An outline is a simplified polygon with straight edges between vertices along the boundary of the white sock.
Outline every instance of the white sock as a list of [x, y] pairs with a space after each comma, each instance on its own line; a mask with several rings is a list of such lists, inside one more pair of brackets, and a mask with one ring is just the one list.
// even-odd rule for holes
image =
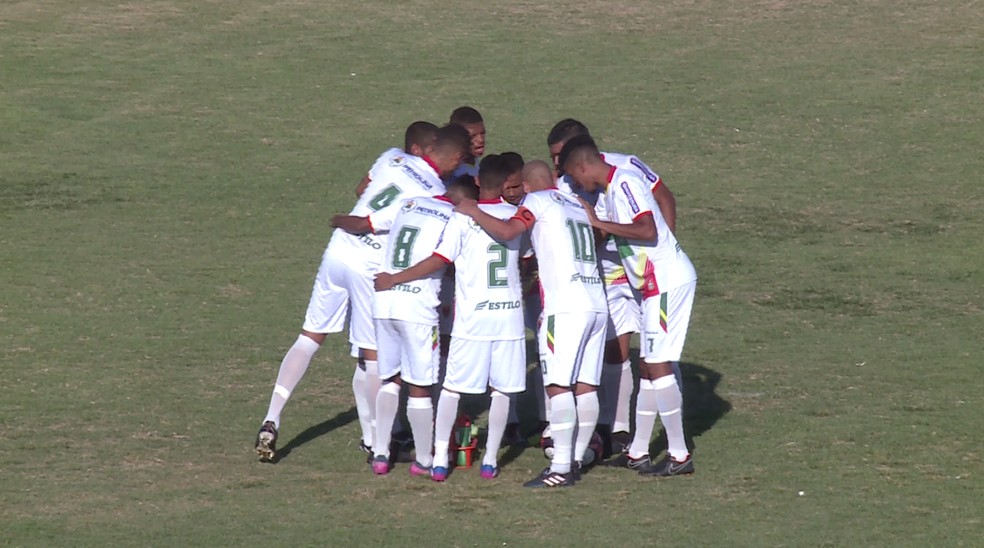
[[305, 373], [314, 355], [319, 348], [319, 344], [306, 336], [300, 335], [285, 355], [280, 366], [276, 382], [264, 422], [273, 421], [279, 430], [280, 416], [285, 405], [291, 394]]
[[616, 409], [614, 419], [612, 425], [612, 432], [630, 432], [630, 412], [631, 400], [634, 387], [634, 382], [630, 360], [626, 360], [621, 365], [620, 379], [616, 403]]
[[483, 465], [497, 466], [497, 454], [501, 446], [501, 443], [508, 418], [511, 399], [509, 395], [493, 390], [491, 397], [491, 402], [488, 417], [488, 424], [486, 450], [483, 459]]
[[657, 379], [652, 382], [655, 392], [655, 397], [659, 412], [660, 418], [667, 436], [669, 455], [677, 461], [684, 461], [689, 454], [686, 444], [682, 421], [682, 394], [675, 375], [668, 375]]
[[577, 432], [573, 451], [574, 461], [583, 462], [584, 458], [584, 453], [589, 445], [598, 421], [600, 406], [597, 392], [594, 391], [576, 396], [576, 400]]
[[[381, 384], [381, 380], [378, 374], [378, 364], [376, 360], [362, 360], [365, 367], [364, 395], [367, 402], [369, 413], [365, 419], [370, 423], [370, 430], [373, 434], [371, 447], [375, 447], [375, 432], [377, 427], [376, 418], [376, 400]], [[380, 445], [388, 445], [389, 438]], [[360, 415], [360, 422], [364, 419]]]
[[383, 384], [378, 393], [376, 400], [376, 424], [374, 440], [388, 440], [377, 443], [373, 446], [373, 453], [375, 457], [381, 456], [390, 457], [390, 446], [388, 442], [391, 438], [394, 419], [399, 409], [399, 401], [400, 385], [395, 382], [388, 382]]
[[597, 395], [599, 402], [599, 412], [598, 425], [604, 425], [611, 426], [614, 420], [617, 406], [621, 376], [621, 363], [604, 363], [602, 369], [600, 385], [598, 386]]
[[367, 398], [365, 396], [365, 371], [359, 367], [355, 367], [352, 383], [352, 388], [355, 395], [356, 405], [357, 410], [362, 433], [362, 441], [365, 446], [371, 447], [373, 438], [371, 419], [371, 414]]
[[636, 402], [636, 430], [628, 454], [630, 458], [637, 459], [645, 457], [649, 454], [649, 446], [657, 415], [657, 398], [655, 389], [651, 381], [643, 378], [640, 382], [640, 387]]
[[434, 419], [434, 411], [431, 397], [410, 397], [407, 401], [407, 416], [414, 439], [416, 452], [416, 461], [425, 468], [431, 466], [433, 459], [431, 451], [433, 439]]
[[550, 419], [554, 449], [554, 454], [552, 458], [550, 467], [552, 471], [563, 474], [570, 472], [573, 449], [574, 428], [576, 423], [576, 413], [575, 398], [572, 392], [563, 392], [550, 398], [550, 406], [551, 410]]
[[434, 439], [434, 458], [433, 465], [447, 468], [449, 464], [449, 446], [453, 428], [457, 417], [460, 394], [446, 390], [442, 390], [438, 402], [435, 424]]

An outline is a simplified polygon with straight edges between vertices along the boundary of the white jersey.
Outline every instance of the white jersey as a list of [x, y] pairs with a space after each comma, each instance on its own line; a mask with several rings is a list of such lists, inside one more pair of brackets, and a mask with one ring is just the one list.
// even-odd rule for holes
[[[525, 338], [522, 301], [522, 288], [518, 267], [521, 248], [521, 236], [505, 243], [495, 240], [470, 217], [456, 212], [447, 225], [440, 243], [434, 253], [455, 265], [455, 310], [452, 337], [474, 340], [511, 340]], [[517, 212], [517, 207], [497, 199], [479, 202], [479, 209], [496, 218], [507, 221]]]
[[[627, 284], [629, 281], [621, 260], [614, 236], [608, 236], [603, 247], [599, 251], [599, 258], [606, 287], [613, 285]], [[631, 155], [609, 152], [600, 152], [601, 156], [605, 162], [618, 168], [634, 172], [650, 185], [650, 192], [662, 184], [662, 179], [651, 168], [635, 155]], [[557, 184], [558, 188], [573, 195], [577, 195], [594, 205], [596, 214], [601, 219], [609, 221], [610, 217], [606, 211], [605, 200], [598, 200], [600, 192], [594, 193], [588, 193], [582, 188], [574, 186], [568, 175], [558, 178]]]
[[[407, 199], [398, 206], [399, 213], [395, 216], [387, 242], [380, 271], [388, 273], [400, 272], [429, 257], [437, 246], [453, 211], [453, 205], [447, 198], [441, 197]], [[373, 317], [377, 319], [393, 319], [437, 326], [438, 319], [439, 294], [443, 272], [438, 271], [424, 278], [395, 286], [389, 290], [376, 293], [373, 305]]]
[[390, 163], [390, 161], [399, 156], [411, 156], [400, 148], [390, 148], [383, 152], [376, 160], [368, 172], [368, 176], [370, 180], [376, 179], [378, 171]]
[[574, 198], [556, 189], [548, 189], [527, 194], [516, 216], [528, 229], [532, 226], [532, 244], [538, 260], [544, 315], [569, 312], [586, 312], [593, 311], [607, 313], [607, 303], [597, 263], [593, 230], [582, 205]]
[[612, 168], [604, 195], [598, 200], [605, 202], [610, 222], [627, 224], [644, 215], [652, 215], [656, 225], [657, 237], [655, 241], [628, 240], [619, 236], [615, 239], [629, 282], [642, 293], [644, 299], [684, 285], [697, 279], [696, 273], [691, 262], [668, 227], [652, 195], [650, 186], [634, 171]]
[[380, 265], [385, 244], [385, 236], [403, 201], [410, 198], [427, 197], [441, 195], [446, 191], [438, 172], [427, 159], [409, 155], [394, 155], [385, 165], [374, 166], [374, 177], [357, 201], [349, 215], [368, 217], [372, 229], [372, 233], [353, 235], [339, 228], [334, 231], [327, 249], [336, 257], [343, 258], [355, 268], [373, 273]]

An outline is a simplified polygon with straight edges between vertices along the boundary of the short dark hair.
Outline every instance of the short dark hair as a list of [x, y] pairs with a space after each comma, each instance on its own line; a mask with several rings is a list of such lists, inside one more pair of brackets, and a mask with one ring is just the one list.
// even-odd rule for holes
[[486, 155], [481, 161], [479, 165], [479, 176], [478, 176], [480, 188], [484, 190], [496, 190], [501, 188], [507, 178], [518, 171], [510, 161], [502, 155], [493, 155]]
[[590, 135], [582, 134], [570, 138], [564, 145], [559, 155], [558, 165], [562, 168], [566, 168], [571, 161], [581, 161], [589, 155], [593, 155], [597, 156], [599, 152], [596, 144]]
[[446, 186], [446, 194], [450, 194], [454, 192], [460, 192], [464, 197], [476, 200], [479, 198], [479, 188], [475, 183], [474, 178], [469, 175], [463, 175], [452, 179]]
[[590, 135], [588, 128], [581, 122], [571, 118], [567, 118], [555, 124], [548, 135], [547, 141], [548, 147], [568, 140], [575, 136], [582, 135]]
[[452, 124], [465, 125], [483, 123], [484, 121], [480, 113], [475, 108], [468, 106], [461, 106], [453, 111], [448, 122]]
[[510, 174], [521, 171], [525, 163], [524, 159], [519, 153], [513, 152], [505, 152], [500, 155], [508, 164], [512, 171]]
[[409, 153], [414, 144], [422, 148], [430, 145], [434, 140], [438, 131], [438, 127], [436, 125], [426, 121], [415, 121], [407, 127], [405, 134], [404, 151]]
[[456, 124], [448, 124], [438, 129], [436, 135], [435, 148], [446, 149], [452, 149], [466, 155], [470, 153], [471, 147], [471, 138], [468, 132], [463, 126]]

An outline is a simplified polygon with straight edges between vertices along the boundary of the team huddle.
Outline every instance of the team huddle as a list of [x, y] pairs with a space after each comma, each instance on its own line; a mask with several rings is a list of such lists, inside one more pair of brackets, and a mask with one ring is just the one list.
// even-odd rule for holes
[[[444, 127], [417, 121], [406, 129], [404, 148], [384, 151], [357, 188], [358, 200], [349, 214], [332, 217], [334, 231], [322, 258], [300, 335], [284, 357], [255, 447], [262, 461], [275, 461], [281, 411], [328, 333], [341, 332], [348, 323], [352, 355], [357, 361], [352, 383], [362, 434], [361, 445], [375, 474], [387, 475], [394, 467], [402, 386], [407, 386], [406, 417], [416, 449], [408, 473], [444, 482], [451, 471], [452, 435], [462, 394], [490, 394], [487, 436], [480, 469], [481, 478], [495, 479], [501, 472], [496, 458], [515, 412], [516, 395], [527, 390], [526, 327], [535, 329], [541, 382], [533, 390], [541, 403], [542, 443], [551, 465], [523, 485], [548, 489], [576, 485], [584, 468], [607, 457], [601, 464], [631, 469], [643, 475], [668, 476], [694, 473], [693, 461], [684, 438], [681, 388], [676, 363], [681, 358], [696, 288], [696, 272], [675, 237], [676, 200], [659, 177], [636, 156], [600, 152], [584, 124], [568, 118], [555, 125], [547, 138], [553, 165], [511, 153], [485, 155], [485, 125], [476, 109], [461, 106]], [[633, 432], [629, 412], [635, 385], [629, 357], [630, 334], [639, 333], [641, 355]], [[650, 459], [649, 448], [658, 415], [669, 445], [662, 460]]]

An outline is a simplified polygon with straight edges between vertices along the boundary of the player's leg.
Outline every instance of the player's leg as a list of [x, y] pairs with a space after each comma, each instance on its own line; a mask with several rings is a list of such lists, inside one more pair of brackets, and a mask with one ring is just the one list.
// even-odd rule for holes
[[401, 365], [401, 379], [408, 385], [407, 416], [416, 446], [416, 458], [410, 467], [410, 475], [430, 475], [433, 460], [431, 449], [433, 445], [434, 417], [433, 402], [431, 398], [432, 387], [437, 381], [440, 357], [439, 330], [437, 325], [420, 324], [408, 322], [400, 322], [404, 333], [404, 347], [403, 352], [406, 358]]
[[574, 438], [574, 430], [577, 422], [575, 398], [572, 387], [575, 377], [575, 371], [582, 321], [577, 321], [581, 314], [554, 314], [545, 316], [538, 336], [541, 367], [546, 393], [550, 401], [550, 411], [549, 418], [554, 449], [550, 466], [537, 477], [523, 485], [529, 487], [560, 487], [573, 485], [574, 480], [571, 472]]
[[270, 461], [276, 459], [276, 440], [280, 426], [280, 418], [283, 408], [308, 368], [313, 357], [324, 340], [326, 333], [339, 332], [343, 328], [349, 306], [348, 294], [334, 279], [337, 275], [333, 268], [333, 262], [326, 250], [315, 280], [308, 306], [302, 331], [282, 360], [266, 415], [256, 440], [255, 449], [262, 461]]
[[[393, 423], [398, 413], [401, 386], [400, 365], [404, 358], [403, 347], [405, 343], [402, 337], [399, 320], [375, 319], [378, 348], [377, 356], [378, 372], [382, 384], [375, 399], [375, 411], [374, 440], [390, 440]], [[390, 450], [390, 443], [376, 443], [373, 447], [372, 471], [379, 476], [388, 473], [391, 467]]]
[[605, 353], [605, 365], [602, 375], [602, 384], [598, 391], [602, 409], [599, 421], [599, 432], [605, 435], [606, 452], [610, 454], [622, 451], [630, 441], [630, 406], [634, 385], [630, 359], [630, 344], [631, 334], [641, 331], [641, 309], [637, 295], [628, 284], [616, 284], [606, 288], [609, 306], [608, 342]]
[[376, 427], [376, 401], [381, 385], [378, 367], [376, 335], [372, 314], [372, 301], [374, 294], [372, 275], [368, 272], [352, 270], [346, 267], [344, 282], [350, 296], [351, 312], [349, 319], [349, 340], [353, 347], [357, 349], [357, 361], [353, 379], [353, 390], [359, 415], [360, 425], [368, 425], [368, 432], [364, 427], [362, 445], [375, 448], [374, 435]]
[[600, 407], [597, 390], [601, 379], [607, 320], [607, 314], [596, 313], [587, 315], [581, 342], [581, 349], [578, 361], [575, 394], [577, 409], [577, 428], [573, 457], [578, 466], [591, 464], [597, 456], [592, 454], [590, 460], [585, 457], [593, 436], [599, 419]]
[[480, 475], [487, 480], [497, 477], [499, 472], [497, 454], [503, 442], [509, 419], [509, 409], [511, 398], [526, 390], [526, 350], [525, 339], [518, 340], [489, 342], [490, 354], [485, 362], [489, 367], [489, 376], [488, 383], [492, 390], [492, 399], [489, 412], [486, 449]]
[[453, 337], [450, 343], [446, 371], [435, 420], [434, 465], [432, 477], [435, 481], [445, 481], [449, 470], [449, 461], [450, 441], [455, 423], [457, 419], [460, 394], [485, 394], [489, 381], [487, 365], [492, 358], [490, 341], [477, 341]]
[[659, 301], [660, 321], [654, 325], [647, 321], [643, 338], [643, 345], [646, 355], [641, 374], [650, 380], [653, 399], [667, 437], [668, 448], [666, 457], [654, 465], [649, 474], [659, 476], [667, 476], [693, 473], [694, 469], [692, 459], [686, 444], [682, 418], [682, 391], [673, 369], [673, 364], [679, 361], [687, 334], [696, 286], [696, 281], [681, 287], [671, 290], [651, 299]]

